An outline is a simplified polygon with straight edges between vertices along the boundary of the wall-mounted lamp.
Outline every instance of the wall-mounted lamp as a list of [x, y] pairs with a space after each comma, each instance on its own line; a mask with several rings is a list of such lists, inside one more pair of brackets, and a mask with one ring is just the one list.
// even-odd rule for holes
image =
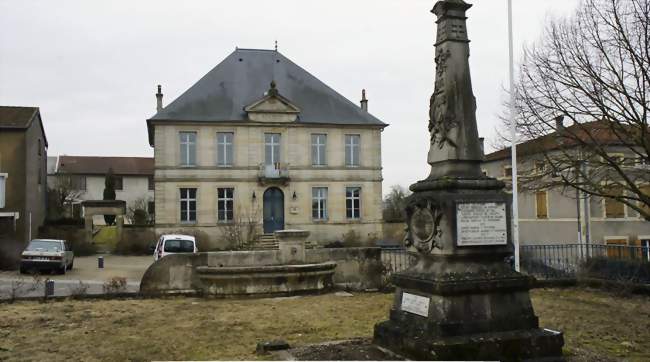
[[253, 201], [257, 200], [256, 199], [256, 195], [255, 191], [253, 191], [252, 198]]
[[297, 199], [297, 195], [295, 191], [294, 191], [292, 196], [292, 200], [296, 201], [295, 200]]

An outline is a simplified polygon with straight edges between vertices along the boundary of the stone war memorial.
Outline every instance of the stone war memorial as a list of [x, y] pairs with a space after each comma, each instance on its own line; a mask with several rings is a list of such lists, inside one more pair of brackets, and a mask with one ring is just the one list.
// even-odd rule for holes
[[540, 328], [529, 297], [530, 279], [514, 270], [505, 260], [513, 253], [511, 234], [511, 203], [503, 182], [483, 175], [480, 168], [483, 152], [479, 142], [475, 112], [476, 104], [472, 89], [469, 65], [469, 42], [466, 24], [466, 12], [472, 5], [462, 0], [437, 1], [432, 11], [437, 17], [437, 37], [435, 45], [436, 76], [434, 93], [430, 101], [429, 123], [430, 145], [428, 161], [432, 169], [428, 178], [411, 185], [412, 195], [408, 198], [406, 207], [407, 245], [419, 255], [417, 263], [405, 271], [392, 275], [396, 289], [389, 320], [376, 324], [374, 334], [374, 343], [408, 358], [424, 360], [496, 360], [507, 361], [538, 360], [551, 361], [562, 360], [563, 333]]

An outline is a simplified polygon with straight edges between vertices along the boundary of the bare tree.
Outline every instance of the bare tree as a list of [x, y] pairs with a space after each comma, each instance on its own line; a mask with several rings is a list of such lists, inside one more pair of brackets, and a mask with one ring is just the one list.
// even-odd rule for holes
[[49, 198], [48, 207], [48, 214], [50, 218], [56, 219], [64, 217], [66, 205], [68, 205], [79, 198], [84, 193], [79, 184], [78, 179], [70, 175], [63, 175], [59, 174], [55, 179], [51, 187], [48, 191]]
[[404, 207], [405, 209], [405, 199], [410, 195], [410, 191], [400, 185], [393, 185], [391, 188], [390, 193], [384, 197], [383, 220], [389, 222], [400, 222], [405, 220]]
[[258, 211], [255, 207], [251, 210], [243, 210], [238, 215], [237, 213], [232, 221], [225, 223], [219, 225], [221, 234], [223, 240], [241, 250], [250, 249], [253, 245], [257, 238], [258, 230]]
[[143, 197], [141, 197], [132, 201], [127, 207], [126, 213], [126, 217], [129, 222], [134, 225], [145, 225], [151, 220], [151, 216], [148, 211], [148, 200]]
[[650, 220], [650, 157], [650, 134], [648, 126], [650, 79], [650, 0], [583, 0], [572, 17], [553, 21], [548, 25], [539, 41], [526, 49], [515, 91], [515, 102], [517, 129], [523, 139], [532, 140], [522, 152], [523, 158], [539, 158], [528, 163], [531, 170], [522, 170], [524, 187], [541, 188], [561, 186], [573, 188], [589, 195], [614, 199], [637, 211], [645, 220]]

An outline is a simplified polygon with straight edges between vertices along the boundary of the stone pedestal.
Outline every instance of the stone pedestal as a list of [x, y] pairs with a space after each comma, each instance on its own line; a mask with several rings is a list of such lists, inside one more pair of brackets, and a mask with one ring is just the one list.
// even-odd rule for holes
[[[413, 359], [437, 360], [504, 360], [509, 361], [532, 360], [562, 360], [563, 337], [561, 333], [540, 329], [529, 297], [530, 279], [512, 269], [505, 259], [513, 253], [510, 238], [510, 207], [509, 196], [501, 191], [503, 184], [493, 179], [477, 179], [471, 180], [424, 181], [411, 187], [415, 192], [407, 201], [408, 238], [412, 248], [420, 252], [419, 261], [412, 267], [391, 277], [396, 289], [394, 304], [390, 312], [390, 319], [375, 326], [374, 341], [381, 346]], [[468, 210], [473, 209], [481, 211], [474, 225]], [[503, 218], [499, 221], [502, 210]]]
[[311, 232], [303, 230], [282, 230], [274, 232], [280, 252], [280, 256], [281, 262], [285, 264], [294, 263], [305, 263], [305, 247], [306, 241]]

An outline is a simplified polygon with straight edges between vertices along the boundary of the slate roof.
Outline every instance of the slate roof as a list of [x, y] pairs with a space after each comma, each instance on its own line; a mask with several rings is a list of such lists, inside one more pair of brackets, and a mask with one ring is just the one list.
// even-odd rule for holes
[[[621, 127], [619, 124], [606, 121], [594, 121], [585, 123], [567, 126], [565, 132], [569, 132], [570, 136], [563, 137], [556, 131], [521, 143], [517, 145], [517, 155], [522, 156], [528, 156], [547, 151], [574, 146], [581, 142], [592, 142], [591, 139], [595, 140], [597, 144], [613, 146], [618, 145], [634, 146], [634, 142], [627, 144], [618, 136], [612, 131], [612, 127]], [[485, 156], [485, 161], [493, 161], [511, 158], [511, 148], [509, 147], [490, 153]]]
[[[229, 122], [246, 121], [247, 115], [243, 108], [262, 98], [269, 89], [271, 81], [276, 81], [278, 92], [300, 108], [301, 112], [298, 116], [297, 123], [311, 124], [358, 125], [378, 126], [383, 127], [387, 125], [349, 100], [344, 97], [276, 50], [237, 49], [180, 96], [148, 120], [148, 124], [152, 121], [173, 121], [214, 122], [225, 121]], [[150, 126], [150, 144], [152, 140], [152, 131]]]
[[83, 175], [105, 175], [111, 166], [115, 175], [134, 176], [153, 176], [154, 172], [154, 159], [149, 157], [110, 157], [88, 156], [59, 156], [57, 171], [59, 173]]
[[32, 126], [34, 120], [38, 119], [44, 139], [46, 148], [48, 145], [47, 140], [42, 122], [40, 118], [40, 112], [38, 107], [1, 106], [0, 107], [0, 129], [19, 130], [25, 130]]

